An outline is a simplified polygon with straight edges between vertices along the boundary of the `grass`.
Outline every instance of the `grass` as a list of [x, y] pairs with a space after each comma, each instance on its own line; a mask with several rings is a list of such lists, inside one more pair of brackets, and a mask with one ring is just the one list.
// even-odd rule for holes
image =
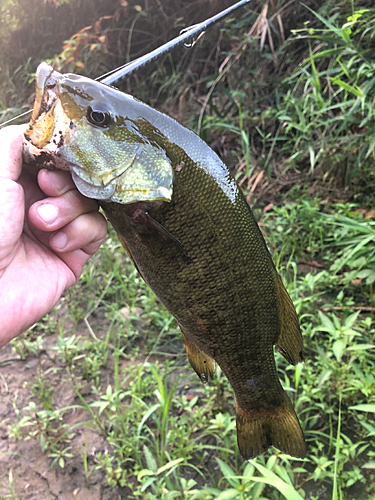
[[277, 134], [283, 150], [287, 152], [289, 165], [297, 164], [301, 167], [310, 164], [310, 172], [322, 168], [326, 178], [333, 176], [339, 177], [343, 184], [349, 185], [359, 171], [373, 162], [375, 142], [373, 138], [373, 107], [375, 78], [373, 61], [369, 43], [374, 34], [375, 9], [356, 7], [348, 2], [345, 10], [328, 12], [323, 15], [310, 9], [315, 18], [315, 23], [307, 22], [303, 28], [292, 30], [294, 41], [308, 40], [309, 51], [308, 55], [281, 84], [286, 89], [277, 105], [276, 116], [280, 123]]
[[[103, 471], [109, 485], [114, 489], [126, 489], [128, 498], [163, 499], [179, 498], [190, 499], [352, 499], [370, 499], [374, 494], [374, 459], [375, 429], [372, 422], [375, 405], [375, 385], [374, 312], [370, 307], [372, 289], [365, 276], [354, 282], [344, 266], [333, 273], [328, 270], [335, 262], [324, 261], [326, 255], [333, 256], [342, 245], [344, 216], [332, 219], [320, 213], [318, 200], [300, 203], [273, 209], [262, 217], [261, 223], [267, 225], [267, 236], [280, 271], [288, 280], [288, 288], [299, 312], [305, 342], [306, 362], [296, 367], [287, 366], [281, 356], [276, 354], [280, 378], [293, 401], [302, 424], [308, 445], [306, 460], [293, 459], [275, 450], [249, 462], [244, 462], [237, 451], [233, 396], [225, 377], [218, 371], [215, 380], [207, 385], [202, 385], [187, 363], [181, 336], [174, 321], [140, 279], [111, 231], [104, 245], [86, 267], [79, 283], [69, 291], [52, 313], [13, 344], [19, 356], [39, 359], [33, 380], [28, 384], [29, 404], [20, 409], [14, 399], [16, 422], [10, 429], [10, 435], [20, 440], [37, 439], [52, 468], [65, 468], [73, 457], [79, 457], [88, 485], [94, 469]], [[74, 441], [77, 430], [87, 427], [106, 437], [106, 451], [97, 451], [94, 457], [88, 458], [86, 445], [76, 450]], [[303, 262], [319, 260], [325, 264], [323, 269], [300, 272], [298, 263], [301, 258]], [[69, 387], [73, 394], [69, 405], [65, 406], [55, 391], [63, 385]], [[72, 426], [67, 423], [68, 416], [77, 411], [82, 412], [82, 418]], [[338, 205], [334, 211], [355, 213], [355, 206]], [[358, 214], [354, 222], [363, 224], [362, 216]], [[49, 362], [41, 363], [47, 352]], [[298, 231], [294, 231], [299, 216]]]

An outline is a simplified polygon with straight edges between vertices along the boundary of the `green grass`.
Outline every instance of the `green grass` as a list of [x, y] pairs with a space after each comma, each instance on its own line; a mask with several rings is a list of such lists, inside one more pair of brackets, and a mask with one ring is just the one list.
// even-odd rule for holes
[[[360, 171], [366, 171], [373, 162], [375, 145], [374, 136], [373, 104], [375, 93], [375, 79], [373, 55], [370, 40], [374, 37], [375, 21], [375, 9], [358, 7], [348, 3], [339, 12], [336, 8], [323, 14], [310, 10], [315, 18], [314, 23], [306, 22], [304, 27], [292, 30], [294, 43], [308, 42], [309, 54], [280, 85], [281, 100], [276, 104], [275, 116], [280, 123], [276, 136], [288, 158], [287, 163], [289, 167], [297, 164], [301, 169], [310, 164], [310, 173], [317, 169], [325, 174], [325, 178], [335, 177], [340, 179], [343, 184], [349, 185]], [[275, 137], [269, 137], [270, 148]]]
[[[80, 458], [88, 484], [95, 468], [103, 471], [111, 488], [128, 488], [128, 498], [163, 499], [179, 498], [190, 499], [347, 499], [370, 499], [374, 495], [375, 385], [374, 312], [370, 309], [372, 289], [365, 276], [354, 284], [350, 272], [339, 266], [334, 274], [329, 269], [336, 262], [324, 260], [328, 254], [340, 260], [344, 215], [333, 220], [320, 213], [318, 200], [296, 200], [295, 204], [272, 209], [260, 222], [267, 225], [267, 237], [280, 271], [287, 278], [289, 291], [299, 312], [304, 338], [306, 361], [296, 367], [288, 366], [280, 355], [276, 354], [280, 378], [294, 403], [303, 427], [308, 446], [306, 460], [296, 460], [275, 450], [247, 463], [242, 460], [237, 450], [233, 393], [219, 369], [213, 382], [203, 386], [188, 365], [181, 337], [175, 322], [139, 277], [111, 231], [104, 245], [86, 267], [79, 283], [68, 291], [55, 310], [39, 324], [14, 342], [14, 350], [21, 356], [36, 357], [39, 361], [35, 378], [29, 385], [29, 404], [20, 409], [15, 396], [14, 404], [17, 420], [9, 432], [18, 439], [37, 439], [51, 467], [65, 468], [72, 456]], [[74, 449], [74, 438], [77, 430], [86, 426], [105, 436], [108, 452], [97, 451], [94, 462], [88, 458], [86, 448]], [[76, 394], [73, 403], [66, 406], [56, 397], [55, 387], [65, 383]], [[304, 261], [317, 260], [324, 263], [324, 269], [299, 272], [299, 258]], [[340, 214], [350, 211], [353, 221], [362, 227], [363, 222], [353, 206], [340, 205], [334, 210]], [[72, 426], [65, 421], [72, 411], [82, 411], [82, 419]], [[49, 363], [40, 363], [45, 351], [49, 355]]]

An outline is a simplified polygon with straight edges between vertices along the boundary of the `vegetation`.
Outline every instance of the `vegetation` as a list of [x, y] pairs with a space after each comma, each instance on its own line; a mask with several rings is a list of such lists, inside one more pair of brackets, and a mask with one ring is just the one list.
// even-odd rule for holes
[[[6, 425], [10, 440], [37, 440], [50, 466], [57, 471], [66, 469], [71, 462], [80, 463], [89, 488], [97, 471], [104, 475], [115, 499], [115, 492], [122, 498], [208, 500], [213, 499], [368, 500], [375, 499], [375, 309], [373, 289], [375, 280], [374, 172], [374, 62], [375, 9], [370, 1], [294, 2], [277, 1], [257, 2], [208, 35], [201, 47], [171, 56], [125, 83], [137, 96], [184, 120], [225, 156], [249, 200], [256, 202], [256, 213], [275, 261], [299, 314], [304, 338], [306, 362], [293, 368], [276, 352], [280, 379], [297, 409], [308, 445], [307, 459], [297, 460], [275, 450], [245, 463], [237, 452], [232, 389], [219, 369], [213, 382], [203, 386], [187, 363], [182, 339], [175, 321], [141, 280], [112, 231], [96, 256], [89, 262], [79, 283], [68, 291], [55, 310], [13, 343], [13, 350], [21, 360], [37, 360], [21, 406], [16, 393], [13, 400], [14, 416]], [[121, 57], [134, 58], [138, 53], [141, 34], [140, 19], [148, 29], [145, 51], [163, 41], [151, 30], [158, 22], [177, 27], [197, 21], [198, 0], [188, 9], [178, 0], [150, 6], [121, 1], [104, 13], [98, 0], [92, 14], [93, 29], [75, 23], [58, 59], [53, 56], [61, 51], [58, 43], [45, 54], [61, 69], [96, 76], [113, 67]], [[0, 87], [5, 117], [20, 107], [25, 98], [17, 99], [12, 71], [4, 70]], [[3, 1], [11, 17], [1, 17], [0, 32], [4, 48], [6, 30], [22, 29], [24, 20], [14, 14], [12, 2]], [[26, 84], [39, 61], [37, 52], [29, 59], [1, 64], [2, 68], [17, 64]], [[44, 9], [78, 9], [87, 4], [82, 0], [55, 1]], [[10, 468], [9, 483], [4, 498], [22, 498], [17, 489], [18, 476]], [[89, 431], [103, 437], [104, 443], [91, 451], [86, 436]], [[114, 49], [123, 38], [132, 43], [123, 43], [120, 55]], [[69, 396], [65, 401], [59, 391], [62, 386]], [[80, 415], [72, 425], [72, 415]]]

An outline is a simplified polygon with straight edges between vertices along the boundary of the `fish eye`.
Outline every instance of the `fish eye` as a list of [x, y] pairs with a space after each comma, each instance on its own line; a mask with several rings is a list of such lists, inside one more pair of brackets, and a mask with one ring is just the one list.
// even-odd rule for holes
[[111, 114], [106, 111], [104, 111], [98, 108], [95, 108], [89, 107], [87, 113], [87, 117], [88, 121], [92, 124], [100, 127], [104, 127], [108, 126], [111, 120]]

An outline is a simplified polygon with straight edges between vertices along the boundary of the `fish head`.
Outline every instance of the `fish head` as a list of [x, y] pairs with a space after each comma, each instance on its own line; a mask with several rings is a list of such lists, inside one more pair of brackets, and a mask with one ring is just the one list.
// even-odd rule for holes
[[144, 118], [141, 107], [147, 107], [132, 97], [104, 84], [79, 75], [59, 73], [46, 63], [40, 63], [36, 75], [36, 96], [32, 115], [28, 129], [24, 133], [23, 155], [26, 162], [41, 167], [69, 170], [79, 191], [87, 197], [120, 203], [130, 203], [138, 201], [171, 201], [173, 185], [173, 171], [172, 164], [163, 147], [163, 134]]

